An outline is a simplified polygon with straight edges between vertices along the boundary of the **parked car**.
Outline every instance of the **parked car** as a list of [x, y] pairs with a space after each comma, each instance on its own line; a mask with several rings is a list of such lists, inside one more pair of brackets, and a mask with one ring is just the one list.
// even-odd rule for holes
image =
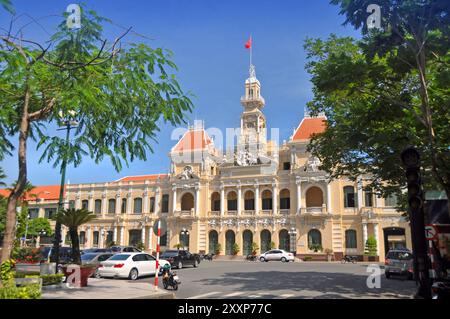
[[81, 254], [98, 253], [107, 253], [111, 252], [111, 249], [107, 248], [88, 248], [90, 249], [85, 249], [81, 251]]
[[134, 247], [130, 246], [113, 246], [109, 248], [109, 251], [113, 253], [117, 253], [134, 252], [142, 252], [142, 251]]
[[[59, 272], [63, 271], [62, 270], [63, 265], [68, 264], [72, 262], [72, 251], [71, 247], [59, 247], [58, 273]], [[48, 262], [56, 262], [53, 258], [53, 247], [51, 246], [40, 247], [40, 253], [41, 257], [40, 259], [41, 263]]]
[[197, 254], [190, 253], [189, 251], [185, 250], [166, 250], [166, 251], [162, 253], [161, 258], [165, 259], [166, 260], [170, 263], [172, 267], [176, 267], [179, 269], [183, 268], [183, 266], [188, 265], [190, 265], [197, 268], [201, 261], [200, 256]]
[[[98, 274], [100, 277], [123, 278], [128, 278], [132, 280], [135, 280], [142, 276], [151, 275], [155, 274], [156, 261], [155, 257], [145, 253], [137, 252], [132, 252], [128, 253], [122, 253], [116, 254], [109, 258], [108, 260], [101, 262], [98, 268]], [[159, 272], [161, 272], [163, 267], [170, 262], [160, 258], [159, 263]]]
[[280, 261], [285, 262], [294, 261], [294, 256], [292, 253], [279, 249], [273, 249], [275, 250], [270, 250], [264, 253], [259, 256], [259, 260], [262, 262], [275, 261]]
[[99, 278], [98, 266], [99, 266], [101, 262], [105, 261], [115, 255], [112, 253], [107, 253], [101, 252], [99, 253], [84, 253], [81, 257], [82, 266], [83, 265], [90, 265], [94, 267], [96, 267], [96, 269], [93, 275], [94, 277]]
[[413, 256], [412, 252], [406, 249], [397, 249], [391, 250], [387, 253], [385, 260], [385, 277], [389, 278], [393, 275], [398, 275], [405, 276], [409, 279], [412, 279], [414, 275], [413, 266]]

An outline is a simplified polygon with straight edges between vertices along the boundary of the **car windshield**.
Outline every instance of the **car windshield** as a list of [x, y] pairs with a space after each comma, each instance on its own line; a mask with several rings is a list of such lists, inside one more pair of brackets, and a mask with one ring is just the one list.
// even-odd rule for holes
[[406, 251], [404, 252], [389, 252], [388, 256], [386, 257], [389, 259], [405, 260], [409, 260], [413, 258], [411, 253]]
[[114, 257], [109, 258], [109, 260], [125, 260], [129, 258], [131, 256], [128, 254], [119, 254], [117, 255], [112, 256]]
[[114, 252], [118, 252], [122, 250], [121, 249], [120, 247], [111, 247], [110, 250]]
[[94, 259], [97, 255], [98, 254], [88, 253], [87, 254], [83, 254], [81, 257], [81, 260], [84, 261], [90, 260]]
[[163, 257], [173, 257], [178, 256], [178, 251], [166, 251], [160, 256]]

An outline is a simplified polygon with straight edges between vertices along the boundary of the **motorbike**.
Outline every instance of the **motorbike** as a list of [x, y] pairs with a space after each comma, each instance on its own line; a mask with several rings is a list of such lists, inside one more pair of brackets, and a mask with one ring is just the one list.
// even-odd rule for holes
[[162, 276], [164, 289], [168, 289], [168, 287], [172, 287], [173, 290], [178, 290], [178, 285], [182, 283], [181, 282], [176, 272], [172, 272], [171, 269], [172, 268], [163, 268], [162, 272]]
[[209, 254], [204, 255], [203, 259], [205, 260], [212, 261], [214, 256], [215, 255], [211, 253]]
[[342, 258], [341, 263], [356, 263], [357, 261], [357, 260], [356, 256], [355, 256], [346, 255]]
[[432, 299], [443, 300], [450, 300], [450, 282], [446, 281], [438, 281], [433, 283], [432, 288]]
[[246, 260], [249, 261], [255, 261], [257, 260], [257, 256], [253, 254], [250, 254], [246, 256]]

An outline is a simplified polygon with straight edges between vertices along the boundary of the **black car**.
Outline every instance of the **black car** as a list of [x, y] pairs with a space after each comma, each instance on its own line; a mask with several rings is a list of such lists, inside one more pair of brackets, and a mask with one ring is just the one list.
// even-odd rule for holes
[[88, 248], [90, 249], [86, 249], [82, 251], [81, 250], [81, 254], [85, 254], [98, 253], [107, 253], [111, 252], [111, 249], [105, 248]]
[[[72, 249], [69, 247], [59, 247], [59, 256], [58, 271], [60, 271], [63, 265], [68, 264], [72, 262]], [[53, 247], [44, 247], [40, 249], [40, 261], [43, 262], [55, 262], [53, 259]]]
[[197, 254], [193, 254], [188, 251], [184, 250], [166, 250], [160, 257], [161, 259], [165, 259], [166, 260], [170, 263], [172, 267], [176, 267], [179, 269], [183, 268], [183, 266], [188, 265], [192, 265], [190, 266], [197, 267], [200, 263], [200, 256]]

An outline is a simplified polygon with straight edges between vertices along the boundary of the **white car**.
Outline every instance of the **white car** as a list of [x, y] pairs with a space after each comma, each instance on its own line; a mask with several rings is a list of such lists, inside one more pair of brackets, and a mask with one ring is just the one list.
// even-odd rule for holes
[[[98, 274], [100, 277], [127, 278], [134, 280], [138, 279], [140, 276], [153, 275], [155, 274], [156, 260], [152, 255], [140, 252], [131, 252], [129, 253], [120, 253], [113, 256], [105, 261], [101, 262], [98, 269]], [[167, 261], [160, 258], [159, 263], [159, 273], [165, 264], [171, 264]]]
[[294, 256], [293, 254], [280, 249], [273, 249], [275, 250], [271, 250], [264, 253], [259, 256], [259, 260], [262, 262], [275, 261], [280, 261], [285, 262], [294, 261]]

